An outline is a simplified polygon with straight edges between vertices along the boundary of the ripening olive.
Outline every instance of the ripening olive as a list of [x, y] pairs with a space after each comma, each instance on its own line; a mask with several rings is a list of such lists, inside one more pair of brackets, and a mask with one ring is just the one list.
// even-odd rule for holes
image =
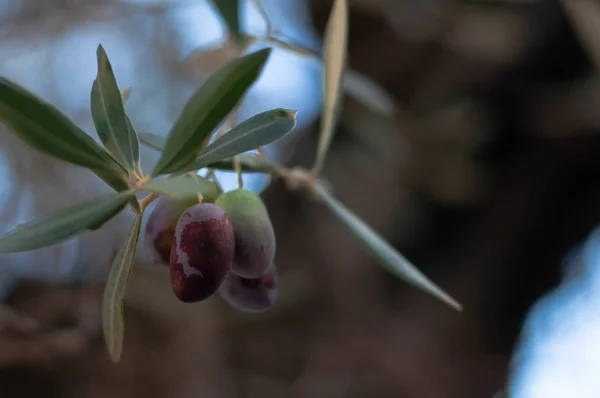
[[271, 308], [275, 303], [277, 296], [278, 273], [274, 264], [264, 275], [258, 278], [244, 278], [231, 272], [219, 289], [220, 296], [230, 305], [234, 308], [246, 312], [263, 312]]
[[246, 189], [237, 189], [223, 194], [218, 197], [215, 203], [221, 207], [229, 216], [235, 232], [235, 257], [231, 272], [246, 278], [257, 278], [265, 273], [274, 261], [276, 243], [274, 230], [267, 210], [261, 198], [255, 193]]
[[176, 225], [170, 260], [170, 276], [173, 292], [183, 302], [194, 302], [203, 300], [209, 297], [217, 291], [229, 273], [234, 259], [235, 249], [234, 230], [227, 214], [218, 205], [207, 203], [201, 203], [193, 206], [183, 212]]
[[175, 228], [180, 217], [184, 211], [198, 202], [198, 198], [175, 199], [170, 197], [162, 196], [158, 201], [145, 226], [145, 247], [151, 261], [157, 264], [161, 264], [165, 266], [169, 265], [171, 249], [175, 232]]

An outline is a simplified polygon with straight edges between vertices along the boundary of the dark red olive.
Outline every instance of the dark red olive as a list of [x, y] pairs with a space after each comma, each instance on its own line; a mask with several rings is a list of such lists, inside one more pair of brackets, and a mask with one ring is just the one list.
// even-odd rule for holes
[[203, 203], [192, 206], [182, 214], [176, 226], [170, 260], [170, 276], [173, 291], [180, 300], [187, 303], [201, 301], [213, 295], [219, 288], [229, 273], [234, 259], [235, 251], [235, 240], [233, 227], [227, 215], [221, 208], [214, 204]]
[[278, 286], [278, 274], [275, 265], [272, 265], [264, 275], [258, 278], [245, 278], [233, 273], [230, 273], [220, 288], [219, 293], [224, 300], [235, 309], [246, 312], [263, 312], [271, 308], [276, 302]]
[[145, 227], [145, 247], [148, 254], [149, 258], [153, 263], [168, 266], [170, 259], [171, 249], [175, 232], [175, 228], [180, 217], [184, 211], [198, 202], [197, 198], [176, 199], [164, 196], [158, 200], [156, 205], [149, 217]]

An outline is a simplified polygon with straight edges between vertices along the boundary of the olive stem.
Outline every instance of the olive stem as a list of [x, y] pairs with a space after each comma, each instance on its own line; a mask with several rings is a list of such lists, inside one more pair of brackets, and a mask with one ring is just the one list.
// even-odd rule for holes
[[151, 193], [149, 194], [139, 201], [140, 207], [142, 210], [142, 211], [146, 209], [151, 202], [158, 198], [158, 195], [154, 194], [155, 193]]
[[240, 189], [243, 188], [243, 180], [242, 171], [239, 158], [239, 155], [235, 155], [233, 159], [233, 165], [235, 170], [237, 174], [238, 185]]
[[253, 1], [265, 23], [266, 32], [267, 36], [271, 35], [273, 31], [272, 23], [267, 13], [262, 4], [261, 0], [253, 0]]

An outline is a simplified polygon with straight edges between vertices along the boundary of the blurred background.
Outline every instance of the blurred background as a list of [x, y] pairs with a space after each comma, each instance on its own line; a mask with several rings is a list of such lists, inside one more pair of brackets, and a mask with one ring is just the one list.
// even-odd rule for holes
[[[120, 364], [110, 363], [98, 324], [103, 282], [81, 282], [75, 259], [0, 257], [4, 323], [22, 313], [43, 323], [42, 331], [32, 332], [26, 322], [6, 332], [0, 326], [0, 397], [182, 397], [299, 397], [515, 398], [598, 397], [600, 363], [600, 233], [592, 233], [600, 221], [600, 13], [600, 5], [590, 0], [350, 0], [349, 62], [343, 111], [324, 171], [338, 198], [376, 229], [434, 281], [463, 304], [464, 312], [457, 312], [387, 274], [328, 210], [277, 181], [262, 192], [277, 232], [277, 264], [281, 277], [277, 307], [263, 315], [242, 315], [215, 298], [191, 306], [175, 300], [165, 270], [139, 266], [133, 274], [127, 299], [124, 351]], [[120, 86], [133, 88], [126, 107], [138, 131], [165, 135], [188, 97], [214, 70], [239, 53], [227, 41], [225, 28], [208, 0], [0, 0], [0, 72], [59, 107], [90, 134], [94, 131], [88, 102], [96, 72], [96, 47], [101, 42], [108, 53]], [[299, 125], [290, 135], [266, 149], [273, 158], [290, 165], [311, 167], [317, 145], [322, 89], [322, 67], [317, 58], [278, 48], [240, 109], [239, 120], [278, 106], [299, 110]], [[279, 38], [318, 53], [332, 2], [328, 0], [262, 0], [263, 12], [252, 2], [243, 3], [242, 22], [246, 34], [265, 38], [265, 12]], [[0, 141], [4, 164], [0, 171], [0, 207], [9, 208], [18, 187], [28, 182], [10, 167], [7, 141]], [[245, 186], [261, 192], [268, 180], [247, 174]], [[141, 154], [147, 168], [157, 154], [146, 147]], [[225, 187], [236, 187], [235, 175], [222, 173]], [[31, 219], [36, 211], [25, 206], [18, 217]], [[58, 176], [47, 175], [49, 189], [59, 185]], [[264, 39], [250, 49], [270, 44]], [[29, 195], [40, 199], [34, 186]]]

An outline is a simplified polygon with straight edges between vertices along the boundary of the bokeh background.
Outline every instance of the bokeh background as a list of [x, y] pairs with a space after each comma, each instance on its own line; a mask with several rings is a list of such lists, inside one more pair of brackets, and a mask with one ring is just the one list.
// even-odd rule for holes
[[[536, 398], [597, 397], [600, 390], [600, 343], [599, 233], [592, 233], [600, 221], [600, 79], [600, 6], [590, 0], [350, 0], [349, 67], [343, 113], [323, 172], [337, 196], [465, 307], [461, 314], [387, 274], [325, 207], [277, 181], [263, 192], [278, 237], [277, 265], [282, 276], [278, 306], [264, 315], [242, 315], [230, 309], [216, 297], [193, 306], [180, 303], [173, 297], [165, 270], [143, 267], [135, 269], [127, 299], [124, 356], [117, 366], [110, 362], [100, 333], [98, 316], [103, 283], [82, 281], [77, 251], [54, 257], [0, 256], [1, 288], [4, 320], [24, 313], [43, 322], [44, 332], [29, 333], [26, 326], [0, 334], [0, 397], [182, 397], [279, 397]], [[89, 94], [96, 71], [96, 46], [103, 43], [121, 87], [133, 87], [127, 108], [138, 131], [164, 135], [191, 93], [214, 71], [236, 53], [210, 3], [202, 0], [0, 0], [0, 72], [56, 105], [92, 135]], [[239, 111], [242, 119], [277, 106], [299, 110], [298, 128], [267, 150], [272, 157], [287, 164], [311, 167], [317, 143], [322, 90], [322, 67], [316, 59], [278, 48]], [[274, 28], [286, 39], [318, 53], [331, 5], [330, 0], [261, 0]], [[3, 140], [4, 165], [0, 170], [0, 206], [7, 210], [15, 200], [23, 204], [11, 224], [36, 216], [36, 203], [70, 191], [34, 156], [32, 169], [48, 184], [42, 196], [29, 175], [11, 167], [9, 147]], [[266, 24], [254, 2], [247, 2], [241, 15], [246, 34], [264, 36]], [[248, 175], [245, 185], [261, 192], [267, 179]], [[145, 148], [142, 161], [151, 165], [157, 154]], [[222, 173], [226, 187], [235, 188], [235, 175]], [[28, 193], [14, 194], [29, 183]], [[75, 185], [85, 191], [86, 179]]]

